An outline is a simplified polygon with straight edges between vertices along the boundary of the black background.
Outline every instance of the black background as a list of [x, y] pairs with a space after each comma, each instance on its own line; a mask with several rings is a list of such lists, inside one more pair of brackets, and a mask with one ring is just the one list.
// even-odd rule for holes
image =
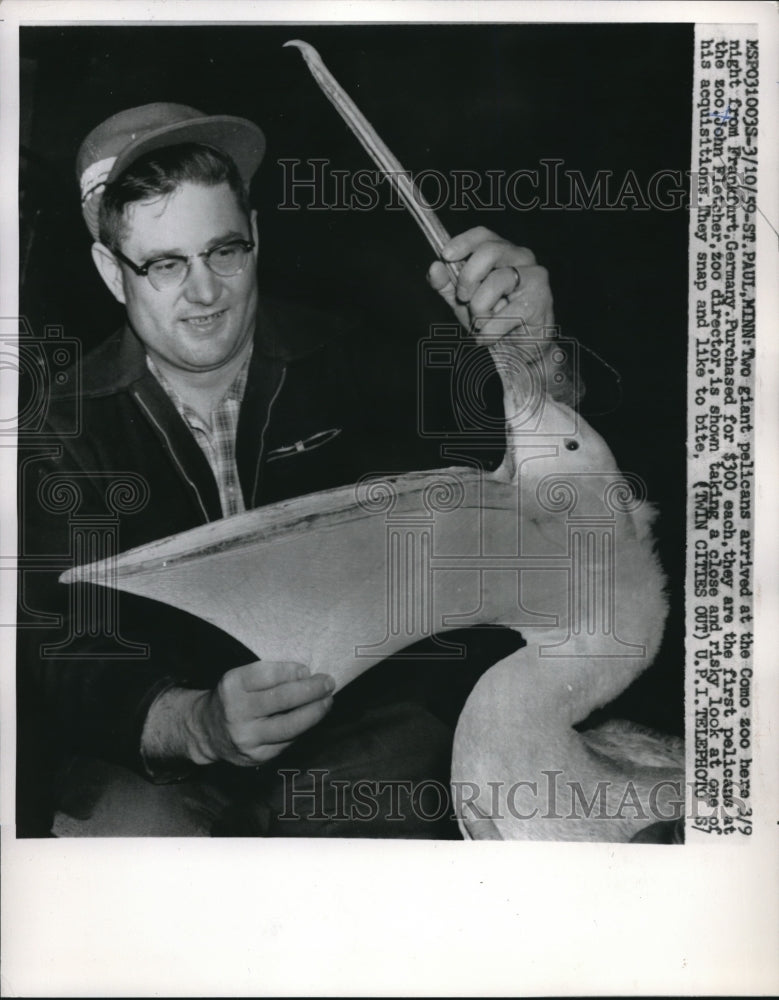
[[[21, 28], [22, 239], [27, 253], [21, 292], [22, 311], [38, 334], [46, 324], [58, 324], [89, 348], [120, 323], [121, 314], [90, 264], [90, 239], [80, 216], [74, 161], [82, 137], [105, 117], [125, 108], [161, 99], [185, 103], [209, 112], [242, 115], [262, 125], [269, 148], [251, 194], [260, 216], [260, 288], [363, 312], [375, 344], [393, 349], [398, 362], [387, 374], [402, 405], [414, 413], [417, 345], [433, 322], [447, 322], [451, 316], [424, 280], [432, 251], [404, 211], [278, 211], [284, 193], [280, 158], [327, 158], [331, 169], [373, 168], [366, 155], [313, 81], [298, 51], [281, 47], [291, 37], [316, 45], [325, 62], [408, 170], [535, 170], [542, 158], [559, 158], [590, 181], [598, 170], [612, 170], [618, 182], [631, 169], [644, 184], [656, 170], [689, 170], [693, 31], [692, 25], [545, 25], [297, 26], [33, 27]], [[550, 272], [561, 335], [575, 337], [604, 358], [622, 377], [623, 397], [616, 409], [590, 398], [591, 423], [607, 438], [621, 468], [641, 475], [661, 513], [658, 545], [669, 576], [673, 610], [659, 661], [621, 699], [619, 709], [633, 719], [682, 732], [682, 603], [684, 539], [688, 215], [685, 211], [512, 210], [455, 212], [445, 206], [438, 214], [451, 233], [483, 224], [533, 251]]]

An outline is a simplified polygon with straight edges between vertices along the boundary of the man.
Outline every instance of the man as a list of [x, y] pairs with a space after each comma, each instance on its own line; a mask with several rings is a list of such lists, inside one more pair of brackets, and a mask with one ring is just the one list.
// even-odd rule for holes
[[[175, 613], [125, 598], [84, 625], [82, 601], [97, 600], [55, 583], [63, 563], [89, 560], [72, 549], [72, 524], [115, 512], [117, 483], [138, 493], [138, 503], [124, 505], [118, 523], [122, 550], [269, 502], [352, 482], [379, 460], [354, 430], [360, 391], [340, 321], [306, 309], [259, 299], [256, 276], [262, 238], [246, 192], [265, 151], [264, 136], [247, 120], [203, 114], [192, 108], [160, 103], [121, 112], [100, 125], [84, 140], [77, 159], [84, 217], [93, 239], [92, 258], [108, 290], [126, 308], [126, 326], [84, 361], [79, 393], [80, 433], [73, 437], [62, 429], [75, 401], [67, 389], [52, 396], [48, 431], [60, 441], [53, 453], [23, 457], [19, 475], [26, 506], [22, 512], [23, 552], [49, 559], [55, 571], [23, 575], [19, 591], [23, 612], [62, 616], [63, 630], [59, 643], [37, 627], [20, 632], [20, 745], [38, 749], [43, 733], [73, 752], [54, 777], [55, 835], [325, 832], [359, 835], [363, 829], [306, 822], [293, 829], [279, 824], [279, 774], [270, 761], [310, 766], [321, 761], [328, 774], [362, 775], [365, 759], [384, 781], [446, 774], [452, 722], [431, 711], [418, 686], [392, 681], [381, 698], [372, 682], [333, 701], [333, 679], [297, 663], [260, 660], [199, 622], [178, 620]], [[451, 240], [442, 256], [464, 265], [455, 289], [442, 263], [433, 263], [427, 278], [467, 328], [475, 321], [481, 342], [491, 343], [517, 327], [519, 315], [530, 328], [552, 326], [552, 303], [545, 273], [530, 253], [478, 228]], [[431, 836], [415, 822], [372, 827], [373, 835]], [[64, 510], [56, 492], [77, 485], [79, 510]], [[512, 320], [500, 316], [510, 295]]]

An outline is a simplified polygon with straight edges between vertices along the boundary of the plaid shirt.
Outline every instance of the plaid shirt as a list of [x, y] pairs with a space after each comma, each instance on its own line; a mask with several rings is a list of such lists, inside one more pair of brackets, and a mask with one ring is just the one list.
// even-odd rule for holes
[[207, 459], [215, 477], [224, 517], [245, 511], [245, 507], [236, 465], [235, 446], [239, 414], [247, 382], [250, 352], [240, 370], [220, 402], [212, 412], [210, 426], [181, 398], [150, 357], [146, 356], [148, 367], [172, 401], [189, 428]]

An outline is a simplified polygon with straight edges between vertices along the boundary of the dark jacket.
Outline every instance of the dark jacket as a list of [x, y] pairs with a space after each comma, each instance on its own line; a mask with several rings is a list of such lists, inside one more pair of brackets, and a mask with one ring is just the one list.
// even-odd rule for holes
[[[227, 669], [256, 657], [216, 628], [168, 607], [101, 588], [69, 587], [56, 582], [64, 569], [108, 554], [89, 547], [113, 534], [120, 552], [222, 517], [217, 487], [209, 464], [174, 406], [147, 367], [143, 346], [129, 329], [123, 329], [92, 352], [48, 401], [47, 424], [31, 449], [20, 448], [19, 703], [20, 785], [25, 761], [40, 765], [46, 741], [59, 752], [83, 752], [145, 771], [140, 755], [141, 730], [151, 702], [165, 688], [174, 685], [212, 686]], [[237, 465], [246, 508], [353, 482], [366, 471], [385, 471], [398, 444], [391, 417], [376, 396], [365, 360], [354, 357], [353, 332], [342, 322], [304, 307], [263, 301], [258, 314], [257, 333], [237, 434]]]

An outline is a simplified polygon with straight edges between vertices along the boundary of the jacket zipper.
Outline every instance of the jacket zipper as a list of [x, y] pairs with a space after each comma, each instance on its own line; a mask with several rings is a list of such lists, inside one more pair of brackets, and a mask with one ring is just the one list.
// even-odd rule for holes
[[197, 486], [188, 474], [173, 447], [170, 439], [167, 433], [155, 417], [136, 390], [132, 390], [132, 394], [144, 411], [149, 419], [164, 439], [167, 445], [170, 454], [182, 477], [191, 487], [196, 497], [206, 523], [212, 521]]
[[251, 499], [252, 507], [256, 506], [257, 497], [259, 486], [260, 469], [264, 450], [265, 438], [266, 433], [270, 420], [272, 409], [278, 397], [285, 382], [287, 371], [286, 366], [282, 371], [281, 377], [278, 385], [269, 403], [266, 416], [265, 422], [262, 429], [260, 439], [260, 446], [255, 473]]

